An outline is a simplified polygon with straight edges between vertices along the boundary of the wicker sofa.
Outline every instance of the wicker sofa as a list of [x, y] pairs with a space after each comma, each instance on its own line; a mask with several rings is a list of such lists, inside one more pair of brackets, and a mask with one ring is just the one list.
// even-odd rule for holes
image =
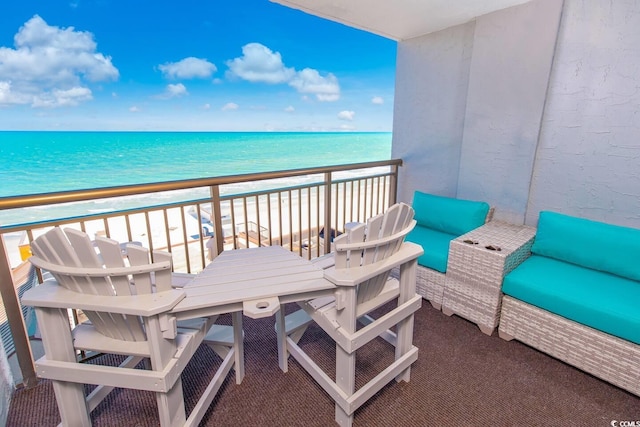
[[418, 258], [416, 292], [428, 300], [436, 309], [441, 310], [445, 280], [445, 274], [447, 269], [450, 241], [482, 225], [491, 219], [493, 209], [485, 202], [457, 199], [415, 191], [412, 205], [415, 211], [416, 226], [405, 240], [419, 244], [424, 248], [424, 254]]
[[637, 306], [640, 299], [640, 230], [577, 218], [543, 210], [540, 215], [531, 256], [505, 277], [502, 289], [504, 294], [499, 327], [499, 336], [506, 340], [516, 339], [593, 375], [640, 396], [640, 311]]

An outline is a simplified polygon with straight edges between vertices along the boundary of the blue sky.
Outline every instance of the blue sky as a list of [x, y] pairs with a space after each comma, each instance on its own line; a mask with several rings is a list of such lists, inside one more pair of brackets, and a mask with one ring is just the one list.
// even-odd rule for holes
[[199, 130], [222, 131], [391, 131], [392, 125], [396, 42], [263, 0], [204, 1], [186, 0], [178, 2], [159, 1], [81, 0], [62, 1], [23, 0], [3, 5], [0, 17], [0, 130]]

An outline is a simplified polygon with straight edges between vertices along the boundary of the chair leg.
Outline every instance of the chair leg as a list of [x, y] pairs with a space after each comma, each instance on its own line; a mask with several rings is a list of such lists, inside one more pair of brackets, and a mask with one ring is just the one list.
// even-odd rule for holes
[[[412, 312], [409, 316], [399, 322], [396, 327], [397, 343], [395, 350], [395, 359], [397, 360], [404, 356], [412, 349], [413, 345], [414, 314]], [[398, 301], [398, 305], [403, 304], [412, 299], [415, 295], [414, 287], [416, 282], [417, 260], [415, 259], [410, 262], [402, 265], [400, 269], [400, 295]], [[397, 382], [403, 381], [410, 382], [410, 364], [408, 368], [395, 377]]]
[[335, 420], [338, 425], [342, 427], [352, 427], [353, 423], [353, 414], [350, 415], [345, 412], [337, 403], [336, 406], [336, 411]]
[[60, 415], [62, 420], [61, 425], [66, 426], [91, 426], [91, 422], [89, 413], [86, 409], [86, 402], [84, 394], [84, 385], [79, 383], [74, 383], [59, 381], [52, 381], [53, 386]]
[[[46, 356], [48, 360], [77, 363], [75, 351], [73, 345], [67, 311], [66, 309], [44, 308], [37, 307], [36, 312], [41, 331]], [[89, 411], [84, 392], [84, 385], [80, 383], [57, 381], [53, 380], [52, 384], [63, 426], [91, 426]]]
[[172, 427], [183, 426], [186, 419], [182, 383], [181, 379], [178, 379], [170, 390], [165, 393], [156, 393], [156, 399], [158, 407], [160, 422], [161, 427]]
[[[356, 353], [348, 353], [338, 345], [336, 345], [336, 385], [348, 396], [353, 395], [355, 388], [355, 379]], [[343, 427], [351, 427], [353, 422], [353, 413], [347, 413], [337, 402], [335, 405], [335, 419], [338, 424]]]
[[[413, 337], [414, 319], [414, 315], [412, 314], [397, 324], [397, 345], [395, 349], [395, 360], [399, 359], [412, 349], [413, 345], [412, 341]], [[397, 382], [403, 381], [408, 382], [410, 381], [410, 366], [395, 378]]]

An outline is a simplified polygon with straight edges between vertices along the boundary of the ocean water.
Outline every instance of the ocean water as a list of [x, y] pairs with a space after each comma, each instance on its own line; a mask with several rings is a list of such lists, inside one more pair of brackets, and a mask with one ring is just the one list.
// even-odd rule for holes
[[[382, 160], [391, 159], [391, 133], [337, 133], [179, 132], [23, 132], [0, 131], [0, 197], [188, 179]], [[122, 209], [131, 206], [132, 200], [112, 199], [103, 201], [80, 203], [44, 209], [34, 208], [0, 212], [0, 225], [37, 221], [43, 219]], [[198, 194], [145, 196], [145, 204], [167, 203], [173, 198], [185, 200]], [[233, 193], [252, 190], [248, 184], [234, 188]]]

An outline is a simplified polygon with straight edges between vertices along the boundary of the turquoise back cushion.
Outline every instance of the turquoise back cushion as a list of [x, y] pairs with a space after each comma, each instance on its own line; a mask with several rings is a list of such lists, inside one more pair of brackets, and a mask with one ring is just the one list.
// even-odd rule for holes
[[532, 253], [556, 259], [592, 269], [617, 275], [640, 282], [640, 230], [570, 216], [544, 210], [540, 215], [535, 239], [532, 249]]
[[415, 211], [415, 217], [417, 224], [426, 227], [445, 233], [452, 234], [457, 237], [483, 225], [485, 222], [490, 207], [486, 202], [482, 202], [458, 199], [424, 193], [415, 191], [412, 205]]

